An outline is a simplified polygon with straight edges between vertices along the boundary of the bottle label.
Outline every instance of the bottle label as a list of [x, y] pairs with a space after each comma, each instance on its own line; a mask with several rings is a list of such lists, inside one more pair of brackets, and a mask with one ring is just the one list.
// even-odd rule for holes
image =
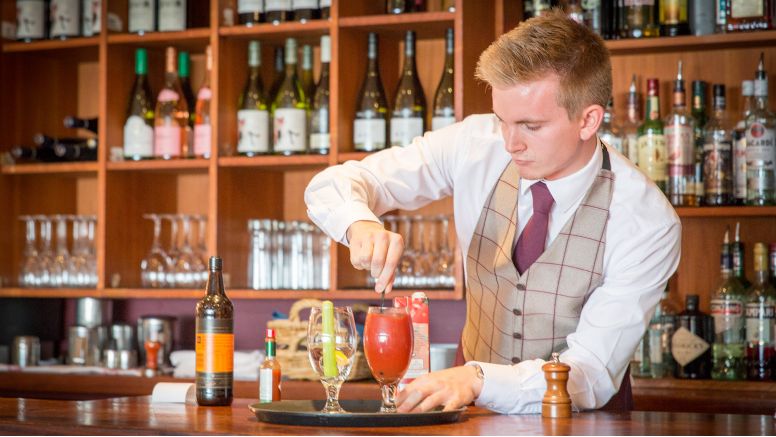
[[212, 128], [210, 124], [196, 124], [194, 127], [194, 154], [197, 156], [209, 156], [211, 153], [211, 148]]
[[768, 79], [754, 79], [754, 96], [768, 96]]
[[[683, 4], [680, 0], [662, 0], [660, 3], [661, 24], [674, 25], [680, 24], [680, 18], [685, 18], [686, 22], [686, 0]], [[682, 6], [684, 6], [684, 10], [682, 10]]]
[[723, 140], [712, 143], [705, 143], [704, 148], [703, 179], [705, 193], [708, 195], [717, 195], [730, 194], [730, 185], [732, 176], [728, 173], [732, 168], [732, 142]]
[[50, 5], [50, 14], [51, 26], [50, 35], [52, 38], [59, 37], [66, 37], [79, 36], [80, 32], [80, 0], [51, 0]]
[[680, 327], [674, 334], [672, 338], [672, 354], [676, 362], [681, 366], [685, 366], [693, 361], [703, 354], [709, 349], [710, 345], [702, 338], [693, 333], [684, 327]]
[[757, 18], [763, 16], [764, 0], [731, 0], [730, 9], [731, 17], [735, 19], [748, 18]]
[[648, 133], [638, 138], [638, 165], [650, 179], [656, 182], [665, 182], [667, 179], [667, 152], [665, 136], [661, 134]]
[[434, 116], [432, 119], [432, 131], [435, 131], [455, 123], [455, 117], [451, 116]]
[[320, 0], [320, 8], [329, 7], [331, 7], [331, 0]]
[[[101, 24], [102, 0], [92, 0], [91, 3], [92, 19], [91, 17], [92, 27], [92, 34], [99, 34], [101, 31]], [[121, 31], [120, 27], [118, 30], [109, 24], [108, 28], [115, 31]], [[116, 14], [108, 14], [108, 19], [112, 18]]]
[[642, 6], [654, 6], [655, 0], [624, 0], [624, 5], [627, 7], [631, 7], [631, 6], [635, 7]]
[[634, 165], [638, 165], [638, 139], [637, 134], [634, 132], [626, 135], [626, 146], [628, 157]]
[[269, 114], [267, 110], [244, 109], [238, 111], [238, 153], [269, 153]]
[[649, 343], [649, 352], [650, 362], [653, 364], [662, 364], [663, 360], [662, 335], [661, 330], [657, 329], [649, 329], [648, 333]]
[[694, 158], [694, 154], [693, 131], [691, 127], [683, 126], [667, 126], [665, 130], [666, 144], [668, 154], [669, 176], [679, 176], [692, 174], [692, 169]]
[[760, 123], [755, 122], [750, 125], [746, 132], [746, 155], [747, 167], [750, 171], [754, 169], [774, 170], [776, 167], [774, 160], [776, 156], [776, 132], [771, 128], [767, 128]]
[[381, 118], [379, 119], [358, 119], [354, 120], [354, 128], [353, 137], [355, 151], [374, 151], [386, 148], [386, 120]]
[[308, 9], [318, 9], [318, 0], [293, 0], [293, 10]]
[[714, 320], [716, 343], [737, 343], [742, 340], [739, 338], [743, 327], [743, 305], [741, 301], [724, 299], [711, 299], [711, 314]]
[[81, 32], [82, 36], [87, 37], [94, 35], [94, 26], [93, 22], [94, 16], [94, 12], [92, 5], [92, 0], [83, 0], [81, 7], [82, 11], [81, 17]]
[[131, 158], [149, 158], [153, 156], [154, 150], [154, 128], [146, 123], [144, 119], [137, 115], [133, 115], [127, 118], [124, 128], [124, 156]]
[[196, 318], [195, 327], [196, 336], [195, 341], [195, 363], [197, 388], [215, 390], [231, 387], [233, 382], [234, 358], [234, 345], [233, 324], [232, 320]]
[[178, 31], [186, 29], [186, 1], [180, 0], [159, 0], [159, 31]]
[[310, 149], [315, 151], [328, 150], [330, 147], [330, 133], [314, 133], [310, 135]]
[[274, 110], [273, 127], [274, 152], [306, 152], [306, 131], [306, 112], [304, 109], [292, 108], [278, 108]]
[[329, 127], [329, 113], [328, 108], [324, 107], [317, 110], [313, 111], [310, 121], [311, 131], [311, 135], [318, 134], [327, 134], [330, 132]]
[[178, 125], [167, 125], [165, 126], [155, 126], [154, 131], [154, 144], [155, 156], [162, 157], [175, 157], [180, 156], [181, 150], [181, 127]]
[[160, 102], [176, 102], [180, 99], [178, 93], [171, 89], [167, 88], [163, 88], [160, 92], [157, 99]]
[[262, 13], [264, 12], [264, 4], [262, 0], [238, 0], [238, 14], [249, 13], [253, 13], [257, 12]]
[[391, 133], [390, 137], [392, 146], [405, 146], [410, 144], [414, 138], [423, 135], [423, 119], [420, 117], [410, 117], [406, 118], [402, 117], [392, 117], [390, 128]]
[[740, 132], [740, 137], [735, 142], [735, 149], [733, 154], [734, 187], [734, 194], [736, 199], [746, 199], [747, 195], [746, 190], [747, 183], [746, 164], [746, 137], [744, 133]]
[[45, 38], [45, 26], [46, 22], [45, 15], [45, 0], [32, 0], [30, 1], [17, 1], [17, 26], [16, 30], [18, 39], [40, 39]]
[[282, 11], [286, 11], [291, 10], [291, 0], [265, 0], [265, 12]]
[[621, 137], [616, 136], [609, 132], [599, 133], [600, 139], [605, 143], [614, 148], [619, 152], [622, 153], [623, 149], [623, 142]]
[[273, 375], [273, 368], [261, 368], [259, 371], [259, 402], [264, 403], [273, 401], [273, 390], [274, 386]]
[[210, 101], [212, 98], [212, 90], [208, 87], [203, 87], [201, 88], [200, 88], [197, 94], [197, 100], [204, 101]]
[[748, 303], [745, 308], [746, 314], [746, 341], [752, 343], [772, 343], [774, 340], [774, 327], [776, 316], [776, 307], [762, 303]]
[[129, 32], [151, 32], [155, 30], [155, 0], [129, 0], [129, 9], [128, 26]]

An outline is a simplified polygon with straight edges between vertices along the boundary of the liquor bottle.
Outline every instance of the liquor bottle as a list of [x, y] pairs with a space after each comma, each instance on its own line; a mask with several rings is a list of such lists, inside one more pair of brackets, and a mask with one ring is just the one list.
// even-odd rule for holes
[[668, 161], [666, 139], [663, 133], [663, 123], [660, 116], [659, 91], [659, 79], [648, 79], [648, 96], [646, 104], [646, 117], [644, 121], [639, 127], [637, 134], [638, 152], [638, 165], [645, 173], [663, 192], [667, 192], [667, 171]]
[[678, 64], [678, 72], [673, 84], [673, 107], [672, 111], [665, 120], [665, 136], [668, 155], [668, 187], [669, 199], [674, 206], [696, 206], [694, 169], [695, 161], [694, 124], [686, 105], [686, 98], [684, 82], [682, 72], [682, 60]]
[[394, 100], [394, 104], [390, 127], [390, 141], [392, 146], [404, 146], [410, 144], [414, 137], [422, 136], [425, 129], [426, 106], [425, 95], [419, 80], [415, 64], [415, 32], [407, 31], [405, 37], [404, 64]]
[[650, 358], [649, 341], [649, 333], [647, 330], [639, 341], [633, 357], [630, 362], [630, 373], [633, 377], [640, 378], [652, 378], [650, 366], [651, 364]]
[[368, 33], [368, 64], [365, 77], [362, 83], [357, 100], [353, 132], [354, 150], [370, 152], [386, 148], [388, 108], [384, 90], [380, 76], [377, 56], [378, 52], [378, 37], [376, 33]]
[[687, 11], [687, 0], [660, 0], [660, 6], [659, 10], [660, 16], [660, 36], [666, 36], [690, 35], [690, 30]]
[[154, 155], [159, 158], [168, 159], [180, 157], [188, 145], [187, 133], [189, 118], [189, 111], [179, 83], [176, 65], [176, 49], [168, 46], [166, 53], [165, 83], [157, 98], [154, 128]]
[[279, 23], [293, 20], [292, 4], [292, 0], [265, 0], [265, 21], [271, 23]]
[[286, 155], [307, 152], [307, 112], [309, 108], [309, 103], [296, 72], [297, 68], [297, 43], [295, 38], [287, 38], [285, 48], [285, 62], [286, 66], [285, 77], [272, 104], [273, 130], [273, 152]]
[[446, 29], [446, 52], [444, 68], [442, 75], [435, 93], [432, 120], [432, 131], [440, 129], [451, 124], [455, 123], [454, 92], [454, 37], [452, 28]]
[[154, 154], [154, 133], [155, 105], [154, 96], [151, 90], [147, 75], [148, 70], [147, 53], [146, 49], [140, 48], [135, 51], [135, 78], [129, 98], [123, 134], [124, 140], [123, 152], [126, 159], [136, 160], [153, 158]]
[[766, 0], [731, 0], [725, 2], [726, 14], [725, 19], [726, 31], [730, 32], [760, 30], [765, 30], [772, 29], [773, 7], [773, 3]]
[[747, 179], [746, 156], [746, 121], [754, 108], [754, 83], [751, 79], [742, 81], [743, 111], [742, 117], [737, 123], [733, 134], [734, 142], [733, 164], [734, 174], [734, 196], [736, 205], [745, 205], [747, 197]]
[[66, 162], [81, 161], [97, 161], [97, 142], [96, 138], [86, 138], [81, 141], [74, 143], [57, 141], [53, 146], [53, 151], [58, 161]]
[[613, 103], [613, 97], [610, 96], [606, 106], [601, 126], [599, 128], [598, 134], [601, 140], [621, 153], [623, 153], [623, 139], [619, 128], [614, 124]]
[[320, 12], [318, 2], [318, 0], [293, 0], [292, 4], [293, 16], [295, 21], [304, 22], [315, 19], [320, 18]]
[[746, 156], [747, 178], [747, 205], [776, 205], [776, 115], [768, 109], [768, 82], [767, 75], [764, 69], [764, 56], [761, 52], [759, 64], [754, 83], [755, 107], [746, 122]]
[[331, 9], [331, 0], [320, 0], [320, 14], [322, 19], [326, 19], [326, 20], [330, 19]]
[[238, 0], [238, 22], [243, 25], [251, 26], [263, 22], [265, 13], [263, 0]]
[[621, 23], [622, 21], [621, 37], [626, 38], [659, 37], [659, 28], [655, 21], [655, 0], [624, 0]]
[[740, 238], [740, 222], [737, 222], [735, 228], [734, 241], [730, 245], [730, 251], [732, 259], [732, 264], [733, 274], [741, 283], [745, 290], [751, 286], [751, 282], [745, 277], [745, 266], [744, 255], [745, 251], [744, 244]]
[[129, 0], [128, 9], [128, 29], [130, 33], [139, 33], [152, 32], [156, 30], [156, 0]]
[[186, 29], [187, 19], [187, 4], [186, 0], [158, 0], [158, 31], [181, 31]]
[[755, 280], [748, 292], [749, 297], [745, 309], [747, 380], [770, 380], [776, 376], [776, 340], [773, 333], [776, 328], [776, 288], [769, 282], [768, 271], [768, 257], [767, 248], [764, 243], [756, 243], [754, 247], [754, 258]]
[[698, 309], [699, 295], [686, 295], [686, 309], [677, 316], [676, 330], [671, 339], [672, 355], [675, 361], [674, 376], [681, 379], [708, 379], [711, 375], [711, 344], [714, 338], [713, 319]]
[[49, 6], [50, 16], [50, 30], [49, 35], [51, 39], [65, 39], [80, 36], [80, 10], [81, 4], [80, 0], [50, 0]]
[[602, 36], [602, 4], [600, 1], [596, 2], [589, 2], [583, 1], [582, 3], [584, 23], [586, 27], [587, 27], [597, 34]]
[[233, 365], [234, 361], [233, 305], [225, 293], [222, 274], [223, 264], [222, 259], [217, 256], [211, 256], [209, 260], [209, 276], [206, 288], [206, 294], [196, 305], [196, 394], [198, 406], [220, 406], [231, 405], [233, 397]]
[[581, 0], [566, 0], [564, 9], [570, 19], [580, 24], [585, 24], [584, 19], [584, 11], [581, 4]]
[[210, 108], [210, 103], [212, 96], [212, 91], [210, 85], [210, 77], [212, 72], [213, 62], [211, 47], [208, 45], [206, 49], [206, 73], [202, 84], [197, 93], [197, 97], [194, 114], [193, 147], [194, 157], [209, 158], [211, 154], [212, 130]]
[[651, 378], [662, 378], [673, 374], [674, 368], [674, 362], [671, 352], [671, 339], [676, 328], [676, 317], [678, 312], [670, 300], [668, 291], [666, 290], [657, 306], [654, 314], [650, 321], [647, 331], [647, 335], [649, 343], [649, 358], [650, 364], [649, 369]]
[[391, 14], [400, 14], [406, 12], [408, 7], [408, 3], [413, 0], [386, 0], [386, 13]]
[[[192, 88], [190, 78], [190, 57], [189, 53], [185, 51], [181, 51], [178, 55], [179, 81], [187, 106], [191, 111], [195, 107], [196, 101]], [[194, 115], [193, 110], [190, 115], [189, 124], [193, 126]]]
[[45, 39], [47, 36], [47, 10], [45, 0], [16, 0], [16, 39], [22, 41], [29, 42], [35, 40]]
[[275, 72], [268, 96], [267, 97], [268, 102], [274, 101], [278, 90], [285, 78], [285, 72], [284, 49], [283, 47], [276, 47], [274, 53], [274, 64]]
[[704, 128], [705, 134], [703, 150], [703, 162], [704, 204], [712, 206], [733, 205], [733, 147], [732, 138], [726, 111], [725, 86], [721, 84], [714, 84], [713, 89], [714, 96], [713, 105], [713, 114]]
[[728, 230], [725, 234], [725, 241], [722, 246], [721, 255], [721, 279], [714, 296], [711, 301], [711, 314], [714, 319], [714, 342], [712, 350], [712, 378], [722, 380], [739, 380], [745, 378], [744, 341], [744, 313], [745, 289], [743, 285], [733, 273], [733, 265]]
[[694, 190], [695, 200], [690, 204], [698, 206], [702, 205], [705, 197], [705, 188], [703, 176], [705, 135], [704, 128], [706, 126], [708, 119], [706, 112], [706, 106], [707, 84], [705, 81], [695, 80], [692, 83], [692, 107], [691, 111], [693, 122], [694, 166], [693, 168]]
[[98, 132], [98, 117], [88, 118], [81, 118], [73, 116], [66, 116], [63, 120], [63, 124], [65, 128], [74, 129], [85, 129], [95, 134], [99, 133]]
[[638, 130], [641, 123], [639, 108], [640, 97], [637, 90], [636, 81], [636, 75], [634, 74], [631, 81], [627, 98], [627, 118], [623, 126], [623, 135], [624, 141], [623, 148], [623, 152], [631, 161], [634, 165], [638, 165]]
[[330, 80], [329, 73], [331, 53], [330, 44], [330, 38], [327, 34], [321, 37], [320, 47], [321, 53], [321, 71], [319, 81], [312, 99], [310, 127], [310, 149], [311, 153], [320, 154], [328, 154], [330, 147], [330, 130], [329, 126], [330, 108]]
[[247, 156], [270, 153], [270, 130], [269, 105], [265, 99], [260, 70], [261, 63], [260, 42], [255, 40], [249, 42], [248, 72], [246, 83], [238, 103], [238, 145], [237, 150], [239, 154]]
[[715, 0], [689, 0], [688, 9], [690, 32], [693, 35], [699, 35], [697, 36], [713, 34], [715, 31], [717, 17], [715, 11]]
[[301, 84], [309, 105], [315, 91], [315, 84], [313, 72], [313, 57], [312, 46], [305, 44], [302, 48], [302, 58], [301, 71], [299, 75]]
[[716, 20], [715, 33], [726, 33], [726, 13], [726, 6], [727, 0], [717, 0], [715, 3], [715, 12]]
[[265, 358], [262, 362], [259, 368], [259, 403], [266, 403], [281, 400], [281, 367], [280, 363], [276, 358], [276, 347], [275, 330], [267, 327], [265, 339]]
[[[769, 267], [771, 274], [771, 282], [775, 288], [776, 286], [776, 243], [770, 243], [769, 248]], [[773, 334], [776, 335], [776, 332]]]

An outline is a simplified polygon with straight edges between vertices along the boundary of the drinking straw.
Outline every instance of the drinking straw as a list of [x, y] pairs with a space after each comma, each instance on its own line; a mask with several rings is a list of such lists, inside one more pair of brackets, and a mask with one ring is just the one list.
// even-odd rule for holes
[[335, 330], [334, 307], [331, 301], [326, 300], [322, 304], [322, 335], [321, 337], [323, 353], [323, 364], [324, 376], [328, 378], [336, 378], [339, 374], [335, 353]]

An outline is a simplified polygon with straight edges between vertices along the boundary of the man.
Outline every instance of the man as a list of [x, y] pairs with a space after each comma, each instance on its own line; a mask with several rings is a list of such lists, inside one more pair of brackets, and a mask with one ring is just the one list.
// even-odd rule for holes
[[679, 263], [681, 225], [676, 214], [659, 189], [618, 152], [600, 142], [596, 134], [611, 90], [611, 63], [602, 39], [557, 11], [548, 16], [531, 19], [501, 37], [482, 53], [475, 74], [492, 88], [493, 114], [471, 116], [459, 123], [415, 139], [410, 146], [383, 151], [359, 161], [328, 168], [312, 180], [305, 195], [310, 217], [333, 238], [349, 246], [351, 263], [376, 278], [375, 291], [391, 291], [396, 265], [405, 245], [400, 236], [385, 230], [377, 217], [389, 210], [418, 208], [436, 199], [453, 195], [456, 233], [465, 261], [467, 315], [460, 345], [466, 365], [431, 373], [411, 382], [398, 396], [399, 411], [425, 411], [440, 405], [450, 410], [472, 402], [501, 413], [539, 413], [546, 384], [541, 367], [554, 351], [571, 367], [568, 389], [575, 409], [602, 408], [619, 389], [630, 360], [667, 282]]

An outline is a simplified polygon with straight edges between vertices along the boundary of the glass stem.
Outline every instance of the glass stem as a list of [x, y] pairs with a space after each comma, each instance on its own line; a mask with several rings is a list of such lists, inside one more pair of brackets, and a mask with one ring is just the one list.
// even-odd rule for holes
[[383, 404], [381, 408], [382, 412], [396, 412], [396, 400], [397, 384], [385, 384], [381, 386], [381, 391]]

